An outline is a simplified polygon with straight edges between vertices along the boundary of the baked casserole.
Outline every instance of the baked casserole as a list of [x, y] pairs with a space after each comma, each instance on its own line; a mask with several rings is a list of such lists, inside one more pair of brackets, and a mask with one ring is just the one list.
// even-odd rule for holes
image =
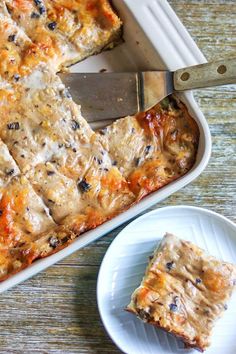
[[81, 114], [80, 107], [73, 102], [69, 92], [56, 73], [62, 68], [78, 61], [105, 48], [110, 48], [119, 41], [122, 23], [107, 0], [7, 0], [0, 3], [0, 155], [0, 279], [2, 280], [26, 267], [36, 259], [50, 255], [66, 246], [82, 233], [96, 227], [125, 210], [146, 196], [187, 173], [195, 163], [199, 138], [198, 127], [183, 104], [173, 97], [168, 98], [149, 111], [136, 116], [123, 118], [98, 132], [93, 131]]

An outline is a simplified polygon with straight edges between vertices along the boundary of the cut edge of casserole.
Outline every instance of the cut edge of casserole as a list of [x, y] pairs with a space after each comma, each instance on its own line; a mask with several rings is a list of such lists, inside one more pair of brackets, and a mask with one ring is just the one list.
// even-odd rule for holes
[[227, 310], [227, 303], [231, 296], [236, 284], [236, 266], [226, 262], [218, 260], [214, 257], [210, 256], [202, 249], [190, 242], [178, 238], [172, 234], [167, 233], [165, 235], [151, 257], [141, 284], [133, 293], [131, 297], [131, 301], [125, 309], [137, 316], [140, 320], [159, 328], [181, 339], [184, 343], [186, 348], [194, 348], [203, 352], [210, 344], [210, 339], [211, 333], [217, 319], [221, 317], [225, 310]]

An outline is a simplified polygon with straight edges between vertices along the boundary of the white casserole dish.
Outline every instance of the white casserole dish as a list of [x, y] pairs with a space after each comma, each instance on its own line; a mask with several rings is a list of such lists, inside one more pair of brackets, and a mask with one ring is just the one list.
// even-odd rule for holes
[[[117, 47], [113, 50], [102, 53], [72, 67], [70, 71], [79, 72], [90, 72], [105, 69], [109, 71], [124, 71], [158, 69], [163, 69], [167, 68], [173, 70], [185, 66], [200, 63], [206, 60], [169, 5], [166, 0], [139, 0], [137, 5], [137, 0], [114, 0], [113, 2], [118, 11], [120, 16], [124, 22], [124, 43]], [[179, 96], [187, 106], [191, 115], [195, 118], [200, 130], [200, 142], [197, 159], [195, 164], [191, 171], [181, 178], [158, 191], [153, 193], [125, 212], [93, 230], [89, 231], [82, 235], [70, 245], [66, 248], [46, 258], [38, 260], [24, 270], [4, 281], [0, 285], [0, 292], [4, 291], [34, 275], [46, 268], [107, 233], [183, 187], [199, 176], [206, 166], [210, 157], [211, 149], [211, 139], [209, 129], [206, 121], [195, 101], [191, 92]]]

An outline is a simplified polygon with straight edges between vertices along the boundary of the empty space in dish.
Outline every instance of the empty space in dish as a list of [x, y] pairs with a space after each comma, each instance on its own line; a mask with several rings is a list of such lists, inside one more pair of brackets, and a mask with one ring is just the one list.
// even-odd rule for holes
[[[190, 59], [194, 62], [204, 61], [204, 58], [178, 19], [165, 0], [156, 1], [154, 0], [150, 1], [140, 0], [137, 7], [137, 0], [115, 0], [113, 3], [124, 23], [124, 42], [115, 48], [92, 57], [71, 67], [71, 72], [97, 72], [103, 69], [110, 71], [127, 71], [163, 69], [168, 68], [175, 69], [182, 66], [191, 64]], [[202, 172], [206, 165], [210, 156], [211, 144], [209, 129], [205, 119], [193, 98], [191, 93], [178, 95], [187, 106], [190, 113], [196, 121], [199, 127], [200, 133], [200, 142], [198, 151], [197, 160], [191, 171], [184, 176], [148, 196], [125, 212], [100, 226], [80, 236], [70, 245], [64, 249], [44, 259], [40, 259], [24, 270], [4, 281], [0, 285], [0, 292], [4, 291], [13, 286], [36, 274], [42, 270], [53, 264], [100, 237], [173, 193], [192, 181]], [[170, 23], [166, 33], [161, 24], [164, 18], [168, 18]], [[176, 32], [180, 41], [173, 46], [173, 42], [171, 38], [176, 38]], [[150, 6], [153, 6], [153, 13], [156, 15], [150, 21]], [[163, 39], [159, 42], [158, 37], [162, 38], [167, 37], [165, 46]], [[186, 41], [188, 44], [188, 49], [187, 53], [184, 49]], [[159, 23], [158, 13], [162, 16]], [[177, 50], [179, 45], [182, 50]], [[188, 51], [192, 51], [191, 57]], [[182, 52], [182, 60], [179, 53]]]

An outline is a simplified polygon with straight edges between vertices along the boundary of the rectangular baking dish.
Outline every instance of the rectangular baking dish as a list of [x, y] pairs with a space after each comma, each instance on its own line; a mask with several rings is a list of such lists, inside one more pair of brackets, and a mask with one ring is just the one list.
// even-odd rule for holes
[[[201, 63], [206, 61], [204, 57], [166, 0], [122, 0], [114, 0], [113, 3], [124, 23], [124, 43], [112, 50], [99, 54], [73, 66], [70, 71], [79, 72], [95, 72], [105, 68], [108, 71], [122, 71], [166, 69], [172, 70], [189, 65]], [[0, 293], [25, 280], [43, 270], [79, 249], [94, 241], [130, 219], [136, 216], [148, 208], [185, 186], [199, 176], [206, 166], [210, 157], [211, 149], [211, 139], [209, 129], [205, 119], [194, 99], [192, 93], [188, 92], [179, 96], [187, 106], [191, 115], [195, 118], [200, 130], [200, 143], [196, 162], [191, 171], [181, 178], [156, 192], [153, 193], [125, 212], [93, 230], [87, 232], [82, 235], [66, 248], [46, 258], [38, 260], [26, 269], [0, 283]]]

